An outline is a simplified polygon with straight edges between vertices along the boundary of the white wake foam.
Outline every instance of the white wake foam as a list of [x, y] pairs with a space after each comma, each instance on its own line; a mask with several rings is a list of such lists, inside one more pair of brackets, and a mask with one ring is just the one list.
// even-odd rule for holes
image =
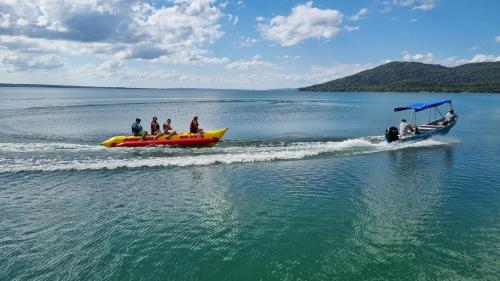
[[[299, 142], [286, 145], [251, 146], [230, 147], [208, 148], [200, 150], [195, 154], [165, 157], [140, 157], [131, 153], [127, 158], [100, 157], [75, 158], [70, 160], [50, 159], [27, 159], [5, 162], [0, 164], [0, 172], [37, 171], [91, 170], [150, 167], [162, 167], [177, 166], [177, 167], [240, 163], [259, 162], [279, 160], [295, 160], [325, 154], [343, 156], [363, 154], [414, 147], [424, 147], [444, 145], [448, 143], [431, 139], [413, 143], [389, 144], [384, 142], [374, 143], [362, 138], [335, 142]], [[203, 154], [203, 150], [210, 153]]]
[[0, 143], [0, 152], [37, 152], [60, 151], [69, 151], [98, 150], [102, 149], [105, 147], [94, 145], [89, 145], [66, 143], [52, 143], [46, 142], [48, 143]]

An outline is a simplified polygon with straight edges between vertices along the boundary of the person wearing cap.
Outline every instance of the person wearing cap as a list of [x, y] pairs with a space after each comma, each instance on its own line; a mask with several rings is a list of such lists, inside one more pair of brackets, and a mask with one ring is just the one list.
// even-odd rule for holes
[[136, 118], [135, 122], [133, 123], [131, 127], [132, 133], [134, 136], [138, 136], [143, 137], [143, 136], [148, 133], [144, 131], [141, 124], [140, 125], [141, 120], [140, 118]]
[[456, 119], [456, 115], [454, 111], [454, 109], [450, 108], [447, 114], [446, 113], [446, 117], [445, 121], [446, 123], [445, 125], [455, 120]]
[[190, 133], [195, 134], [201, 134], [203, 133], [203, 129], [199, 128], [198, 117], [194, 115], [190, 125]]
[[161, 134], [160, 127], [159, 123], [157, 122], [157, 118], [158, 117], [154, 116], [152, 121], [151, 124], [151, 134], [156, 136], [160, 134]]
[[400, 136], [402, 137], [407, 136], [410, 132], [414, 131], [413, 130], [411, 125], [407, 123], [406, 119], [402, 119], [400, 125]]

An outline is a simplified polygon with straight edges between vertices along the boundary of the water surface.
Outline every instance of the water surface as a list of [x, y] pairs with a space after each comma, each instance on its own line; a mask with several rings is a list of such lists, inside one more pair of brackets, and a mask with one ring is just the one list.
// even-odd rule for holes
[[[40, 88], [1, 88], [0, 121], [4, 131], [0, 140], [0, 280], [408, 280], [500, 280], [500, 134], [497, 129], [500, 122], [500, 96], [485, 94], [436, 94], [310, 93], [287, 91], [54, 89]], [[162, 121], [170, 116], [177, 131], [187, 130], [191, 115], [198, 115], [204, 129], [230, 128], [223, 141], [214, 147], [182, 149], [178, 148], [108, 149], [98, 146], [99, 142], [114, 135], [127, 134], [135, 117], [141, 117], [146, 126], [154, 114]], [[403, 145], [385, 144], [380, 136], [393, 118], [391, 108], [421, 100], [451, 97], [460, 120], [447, 137]], [[419, 120], [424, 121], [430, 117], [423, 114]]]

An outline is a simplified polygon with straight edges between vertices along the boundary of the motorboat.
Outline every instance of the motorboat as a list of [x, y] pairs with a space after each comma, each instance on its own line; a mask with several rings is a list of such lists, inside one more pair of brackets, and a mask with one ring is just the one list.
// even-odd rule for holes
[[[446, 135], [457, 122], [458, 117], [454, 112], [451, 99], [440, 99], [438, 100], [432, 100], [414, 103], [406, 106], [394, 108], [394, 117], [392, 121], [392, 125], [385, 130], [385, 138], [387, 142], [403, 142], [424, 140], [436, 135]], [[408, 109], [412, 111], [407, 127], [398, 129], [394, 124], [397, 114]], [[423, 111], [428, 111], [428, 121], [417, 126], [417, 113], [422, 112]], [[443, 115], [439, 107], [444, 105], [448, 105], [449, 109], [447, 115]], [[400, 131], [404, 128], [404, 132]]]

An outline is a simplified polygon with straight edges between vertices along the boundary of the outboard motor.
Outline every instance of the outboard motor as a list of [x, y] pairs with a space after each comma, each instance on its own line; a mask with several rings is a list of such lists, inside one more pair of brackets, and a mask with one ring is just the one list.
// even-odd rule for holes
[[399, 140], [399, 132], [397, 128], [395, 127], [388, 127], [385, 132], [385, 138], [388, 143]]

